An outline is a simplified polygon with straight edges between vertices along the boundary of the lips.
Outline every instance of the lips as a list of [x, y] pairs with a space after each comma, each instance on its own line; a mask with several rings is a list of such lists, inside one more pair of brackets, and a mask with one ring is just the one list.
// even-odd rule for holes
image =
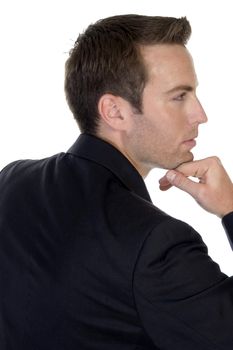
[[188, 148], [192, 148], [196, 146], [196, 140], [194, 139], [190, 139], [185, 141], [182, 143], [188, 147]]

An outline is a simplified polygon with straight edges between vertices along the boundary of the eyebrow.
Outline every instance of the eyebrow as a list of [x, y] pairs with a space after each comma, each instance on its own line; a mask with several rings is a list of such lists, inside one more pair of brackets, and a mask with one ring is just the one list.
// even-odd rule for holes
[[188, 85], [180, 85], [178, 86], [177, 86], [167, 91], [166, 94], [168, 94], [176, 92], [182, 90], [189, 92], [195, 91], [194, 90], [194, 88], [192, 86]]

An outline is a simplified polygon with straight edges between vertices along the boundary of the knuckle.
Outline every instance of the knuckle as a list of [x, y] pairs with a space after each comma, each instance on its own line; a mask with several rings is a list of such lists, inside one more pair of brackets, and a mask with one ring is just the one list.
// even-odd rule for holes
[[216, 164], [221, 165], [222, 164], [220, 158], [216, 156], [213, 156], [209, 158], [211, 163], [211, 164], [215, 165]]
[[213, 191], [209, 189], [209, 188], [204, 185], [202, 186], [200, 186], [198, 191], [197, 198], [198, 203], [200, 203], [205, 206], [206, 205], [208, 204], [209, 205], [211, 204], [214, 198], [213, 193]]
[[205, 187], [204, 186], [200, 186], [197, 195], [198, 200], [202, 202], [204, 200], [208, 197], [208, 195]]
[[177, 174], [174, 180], [175, 185], [179, 186], [183, 184], [182, 183], [184, 182], [184, 176], [182, 174], [178, 173]]

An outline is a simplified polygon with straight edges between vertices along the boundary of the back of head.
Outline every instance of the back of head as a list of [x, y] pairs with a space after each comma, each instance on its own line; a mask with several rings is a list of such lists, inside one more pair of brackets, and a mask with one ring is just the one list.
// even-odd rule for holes
[[179, 19], [171, 17], [147, 16], [130, 14], [111, 17], [100, 20], [88, 27], [85, 32], [78, 37], [66, 63], [65, 82], [65, 91], [68, 104], [80, 128], [81, 132], [85, 132], [93, 135], [97, 134], [99, 117], [98, 112], [98, 103], [99, 99], [103, 94], [108, 93], [125, 98], [139, 112], [141, 112], [142, 97], [142, 93], [147, 80], [147, 74], [140, 51], [140, 46], [144, 45], [167, 44], [173, 44], [186, 45], [191, 33], [191, 28], [189, 23], [185, 17]]

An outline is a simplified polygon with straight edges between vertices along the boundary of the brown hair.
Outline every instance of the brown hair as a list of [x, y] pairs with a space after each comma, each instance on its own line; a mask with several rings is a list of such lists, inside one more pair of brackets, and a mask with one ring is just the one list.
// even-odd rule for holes
[[65, 70], [65, 91], [68, 104], [82, 132], [93, 134], [97, 133], [98, 122], [99, 118], [98, 109], [98, 103], [99, 99], [103, 94], [108, 93], [119, 96], [125, 99], [141, 114], [142, 104], [142, 94], [147, 78], [147, 73], [139, 49], [141, 45], [151, 45], [159, 43], [186, 45], [191, 33], [191, 28], [189, 23], [185, 17], [181, 18], [133, 15], [122, 15], [106, 18], [98, 21], [87, 28], [85, 32], [78, 37], [66, 63]]

